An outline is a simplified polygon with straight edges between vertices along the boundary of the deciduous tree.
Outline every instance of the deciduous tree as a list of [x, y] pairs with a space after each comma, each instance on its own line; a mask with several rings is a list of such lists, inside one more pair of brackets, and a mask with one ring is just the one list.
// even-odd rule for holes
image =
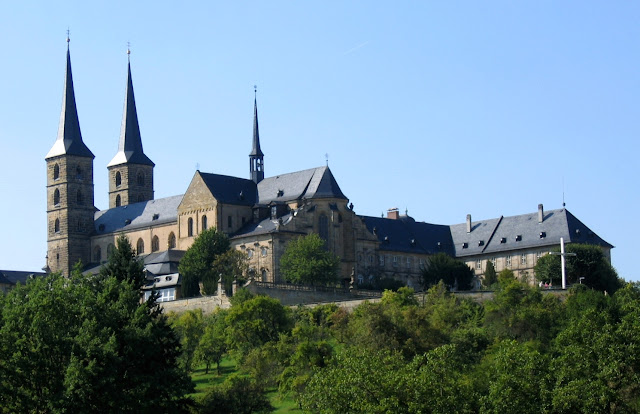
[[199, 295], [199, 283], [201, 282], [209, 286], [215, 286], [220, 275], [213, 272], [213, 264], [216, 258], [227, 251], [230, 246], [229, 238], [222, 232], [213, 227], [202, 232], [198, 235], [181, 260], [178, 268], [182, 278], [181, 287], [183, 297], [190, 297]]
[[317, 284], [321, 285], [335, 283], [337, 279], [337, 271], [339, 263], [339, 259], [330, 252], [326, 250], [325, 243], [317, 234], [313, 233], [289, 242], [280, 260], [281, 272], [285, 280], [295, 283]]

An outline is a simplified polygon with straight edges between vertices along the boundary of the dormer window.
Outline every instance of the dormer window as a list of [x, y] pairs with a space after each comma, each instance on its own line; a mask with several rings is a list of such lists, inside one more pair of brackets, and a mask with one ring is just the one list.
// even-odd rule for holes
[[277, 195], [277, 197], [282, 197], [284, 195], [284, 191], [282, 190], [278, 190]]
[[500, 240], [501, 245], [502, 244], [505, 244], [507, 241], [508, 240], [504, 237], [503, 236]]
[[540, 232], [539, 234], [539, 238], [542, 239], [546, 237], [546, 232]]
[[469, 243], [466, 242], [462, 243], [462, 247], [463, 249], [467, 249], [468, 248], [468, 244]]
[[518, 242], [522, 240], [522, 235], [517, 235], [515, 239], [516, 242]]
[[576, 229], [575, 232], [576, 237], [580, 237], [581, 236], [581, 232], [580, 229]]
[[479, 240], [478, 242], [478, 246], [484, 246], [485, 243], [484, 240]]

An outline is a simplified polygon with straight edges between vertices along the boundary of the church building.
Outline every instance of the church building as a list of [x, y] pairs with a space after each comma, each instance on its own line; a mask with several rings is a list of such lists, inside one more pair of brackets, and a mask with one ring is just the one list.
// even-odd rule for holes
[[[289, 241], [314, 232], [325, 241], [328, 249], [340, 258], [340, 277], [346, 280], [354, 276], [356, 284], [367, 284], [375, 278], [394, 278], [410, 286], [420, 287], [420, 272], [433, 254], [444, 252], [467, 263], [480, 281], [489, 259], [498, 269], [512, 268], [517, 276], [531, 280], [537, 259], [559, 245], [560, 240], [600, 245], [608, 258], [612, 247], [564, 208], [545, 212], [541, 204], [535, 213], [472, 222], [470, 214], [463, 224], [445, 225], [420, 222], [391, 208], [386, 217], [358, 216], [327, 165], [270, 177], [265, 176], [264, 154], [260, 145], [257, 102], [254, 98], [253, 134], [247, 178], [196, 171], [184, 194], [158, 199], [154, 198], [154, 164], [144, 152], [138, 122], [130, 62], [128, 68], [125, 103], [118, 150], [107, 166], [108, 173], [109, 209], [99, 210], [94, 207], [93, 154], [83, 141], [76, 107], [69, 50], [67, 46], [65, 85], [58, 137], [45, 158], [47, 167], [47, 271], [68, 274], [79, 260], [88, 268], [105, 263], [120, 233], [127, 236], [139, 255], [144, 256], [147, 271], [157, 276], [158, 283], [178, 279], [177, 263], [199, 234], [209, 227], [215, 227], [229, 236], [232, 246], [246, 254], [251, 275], [257, 280], [265, 282], [283, 282], [279, 269], [279, 261]], [[175, 290], [165, 300], [177, 298]]]

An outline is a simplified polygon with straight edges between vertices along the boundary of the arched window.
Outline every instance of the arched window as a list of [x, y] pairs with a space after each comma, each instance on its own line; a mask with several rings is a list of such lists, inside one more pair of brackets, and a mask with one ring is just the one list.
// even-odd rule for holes
[[145, 182], [145, 176], [143, 172], [138, 172], [137, 177], [137, 184], [140, 186], [144, 186]]
[[60, 203], [60, 192], [57, 188], [54, 192], [53, 198], [53, 202], [54, 206], [58, 206]]
[[168, 248], [170, 249], [172, 249], [176, 248], [176, 237], [174, 233], [172, 232], [171, 232], [168, 239]]
[[121, 205], [121, 197], [122, 196], [118, 195], [116, 197], [115, 205], [116, 207], [120, 207]]
[[119, 187], [121, 184], [121, 174], [118, 170], [115, 175], [115, 183], [116, 187]]
[[80, 219], [78, 219], [76, 224], [76, 228], [77, 232], [82, 232], [84, 230], [82, 220]]
[[78, 189], [77, 194], [77, 203], [78, 205], [82, 205], [84, 204], [84, 200], [83, 195], [80, 189], [79, 191]]
[[58, 219], [56, 219], [54, 223], [54, 231], [55, 233], [59, 233], [60, 231], [60, 220]]
[[158, 236], [154, 236], [152, 239], [152, 244], [151, 246], [152, 252], [155, 252], [159, 250], [159, 240]]
[[202, 229], [203, 231], [207, 229], [207, 216], [205, 215], [203, 215], [201, 220], [202, 222]]
[[263, 282], [267, 282], [267, 270], [263, 268], [261, 272], [261, 281]]
[[110, 243], [107, 247], [107, 257], [110, 257], [113, 253], [114, 249], [115, 251], [115, 247], [114, 245]]
[[188, 237], [192, 237], [193, 235], [193, 218], [190, 217], [188, 220], [188, 227], [187, 234], [188, 232]]
[[328, 219], [326, 215], [322, 214], [319, 218], [319, 224], [318, 222], [319, 228], [319, 235], [323, 240], [328, 241]]
[[76, 177], [78, 180], [82, 180], [83, 178], [83, 172], [80, 166], [77, 166], [76, 169]]
[[54, 180], [58, 180], [59, 178], [60, 169], [58, 164], [56, 164], [54, 165], [53, 174], [53, 178]]
[[139, 238], [136, 245], [137, 247], [137, 255], [144, 254], [144, 241], [140, 238]]
[[101, 262], [102, 258], [101, 254], [101, 250], [100, 246], [96, 246], [94, 250], [94, 262], [99, 263]]

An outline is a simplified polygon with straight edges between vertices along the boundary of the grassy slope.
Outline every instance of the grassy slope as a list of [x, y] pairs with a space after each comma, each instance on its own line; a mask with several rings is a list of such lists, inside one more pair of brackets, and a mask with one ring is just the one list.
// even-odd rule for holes
[[[220, 370], [220, 375], [218, 375], [215, 366], [211, 368], [208, 374], [205, 374], [205, 369], [204, 365], [192, 372], [191, 376], [192, 380], [195, 385], [195, 393], [191, 394], [192, 397], [197, 398], [204, 394], [208, 388], [214, 385], [222, 383], [230, 374], [237, 372], [237, 368], [235, 363], [232, 359], [224, 358], [221, 363]], [[303, 413], [303, 411], [299, 410], [296, 402], [290, 398], [281, 398], [279, 393], [276, 389], [268, 391], [267, 395], [275, 409], [274, 414], [282, 414]]]

